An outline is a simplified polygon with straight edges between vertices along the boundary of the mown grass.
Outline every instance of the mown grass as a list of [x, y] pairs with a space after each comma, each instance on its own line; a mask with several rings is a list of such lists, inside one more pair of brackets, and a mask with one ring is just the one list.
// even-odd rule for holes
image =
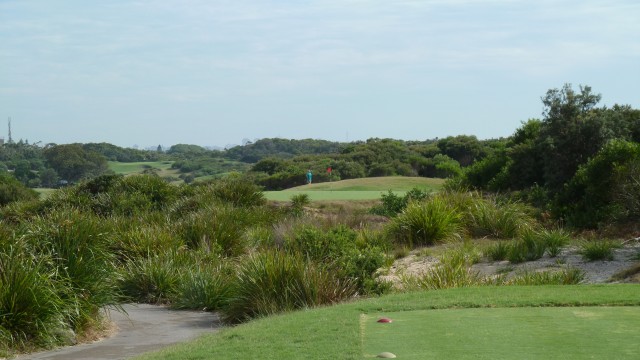
[[[630, 359], [637, 355], [637, 347], [630, 340], [636, 341], [640, 338], [633, 323], [640, 320], [640, 307], [615, 308], [611, 307], [553, 308], [526, 308], [463, 309], [428, 310], [379, 314], [394, 319], [393, 324], [376, 324], [377, 315], [363, 317], [362, 322], [365, 334], [363, 343], [364, 357], [372, 357], [385, 351], [393, 353], [401, 359]], [[616, 333], [602, 334], [602, 328], [615, 329]]]
[[[266, 199], [274, 201], [289, 201], [294, 196], [304, 194], [308, 195], [311, 201], [322, 201], [345, 200], [353, 201], [354, 200], [368, 200], [379, 199], [386, 191], [375, 190], [365, 191], [319, 191], [315, 190], [303, 191], [293, 191], [287, 190], [285, 191], [265, 191], [264, 194]], [[404, 196], [407, 191], [392, 191], [399, 196]]]
[[417, 187], [421, 189], [434, 190], [440, 189], [445, 180], [434, 178], [412, 177], [392, 176], [394, 177], [379, 177], [352, 179], [331, 182], [317, 183], [295, 187], [284, 191], [375, 191], [386, 191], [390, 189], [401, 191], [407, 191]]
[[443, 179], [426, 178], [416, 177], [384, 177], [353, 179], [306, 185], [296, 187], [282, 191], [269, 191], [265, 192], [265, 196], [268, 200], [281, 201], [289, 201], [293, 195], [307, 194], [312, 201], [341, 200], [366, 200], [379, 199], [382, 195], [390, 190], [395, 194], [399, 196], [403, 196], [410, 190], [416, 188], [430, 192], [439, 190], [444, 182]]
[[177, 170], [171, 170], [172, 161], [144, 162], [132, 162], [128, 163], [113, 161], [108, 162], [109, 169], [113, 171], [117, 174], [126, 175], [138, 174], [142, 173], [146, 170], [153, 169], [157, 171], [160, 176], [174, 175], [178, 174]]
[[[409, 351], [424, 355], [434, 347], [454, 347], [474, 337], [500, 342], [504, 348], [478, 345], [468, 348], [465, 356], [490, 359], [507, 358], [549, 359], [554, 358], [584, 358], [581, 347], [585, 342], [574, 342], [577, 336], [587, 340], [595, 346], [615, 344], [613, 356], [620, 359], [632, 359], [637, 356], [638, 332], [629, 330], [622, 336], [615, 335], [615, 329], [635, 327], [640, 315], [639, 285], [579, 285], [575, 286], [533, 286], [462, 288], [391, 295], [325, 308], [306, 310], [260, 319], [155, 353], [143, 355], [137, 359], [356, 359], [374, 357], [377, 350], [366, 346], [380, 342], [365, 331], [369, 329], [369, 324], [362, 324], [362, 315], [369, 319], [388, 314], [401, 313], [416, 321], [405, 332], [419, 334], [419, 328], [433, 326], [431, 332], [417, 340], [413, 337], [393, 336], [393, 347], [383, 348], [399, 355]], [[553, 307], [565, 307], [564, 312], [573, 312], [584, 316], [565, 316], [557, 328], [541, 320], [551, 318], [564, 310]], [[472, 310], [478, 319], [473, 327], [459, 321], [462, 309]], [[545, 347], [546, 336], [541, 332], [554, 330], [560, 333], [553, 335], [566, 341], [556, 341], [553, 347]], [[526, 342], [521, 339], [526, 333], [512, 331], [519, 322], [532, 332]], [[490, 322], [513, 322], [510, 327], [491, 326]], [[445, 353], [435, 358], [452, 358]], [[389, 325], [403, 326], [402, 320]], [[512, 318], [516, 312], [520, 313], [518, 320]], [[595, 309], [587, 306], [610, 306]], [[444, 309], [439, 311], [424, 311], [433, 309]], [[564, 332], [575, 334], [569, 337]]]

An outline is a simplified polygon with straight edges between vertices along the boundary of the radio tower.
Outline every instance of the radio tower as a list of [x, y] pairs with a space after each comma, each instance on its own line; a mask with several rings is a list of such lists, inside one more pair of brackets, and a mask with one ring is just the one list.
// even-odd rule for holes
[[8, 143], [12, 143], [11, 125], [11, 117], [9, 117], [8, 120]]

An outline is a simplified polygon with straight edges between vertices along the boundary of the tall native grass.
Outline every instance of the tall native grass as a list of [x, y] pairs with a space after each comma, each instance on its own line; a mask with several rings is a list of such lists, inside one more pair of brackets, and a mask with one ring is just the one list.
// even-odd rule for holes
[[183, 275], [177, 286], [175, 294], [170, 300], [170, 307], [177, 309], [195, 309], [203, 311], [215, 311], [224, 308], [228, 303], [231, 293], [231, 282], [234, 269], [227, 264], [222, 263], [219, 261], [202, 261], [195, 266], [184, 269]]
[[462, 215], [457, 209], [453, 207], [442, 197], [434, 197], [425, 202], [411, 202], [404, 210], [391, 220], [388, 230], [397, 243], [407, 244], [411, 247], [427, 245], [432, 245], [449, 239], [461, 237], [462, 229]]
[[263, 208], [238, 207], [227, 205], [212, 204], [196, 212], [189, 214], [176, 224], [175, 232], [184, 242], [188, 246], [193, 249], [202, 248], [208, 251], [228, 256], [237, 256], [247, 253], [249, 246], [245, 233], [249, 229], [260, 225], [269, 223], [274, 217], [274, 213]]
[[241, 263], [236, 278], [233, 282], [232, 294], [227, 307], [222, 310], [223, 319], [227, 322], [234, 323], [245, 321], [255, 318], [293, 310], [337, 303], [346, 299], [354, 297], [357, 293], [355, 284], [351, 280], [338, 277], [335, 273], [318, 266], [314, 262], [306, 261], [302, 255], [275, 250], [254, 254], [245, 258]]
[[471, 206], [467, 209], [465, 222], [469, 233], [472, 237], [509, 238], [513, 238], [518, 236], [527, 231], [529, 231], [535, 227], [535, 220], [530, 214], [532, 211], [529, 207], [523, 204], [515, 202], [509, 202], [498, 204], [495, 198], [485, 199], [481, 197], [475, 197]]
[[415, 276], [401, 276], [401, 280], [402, 288], [407, 291], [426, 290], [433, 290], [449, 288], [466, 287], [483, 285], [488, 281], [478, 273], [470, 268], [476, 258], [472, 251], [470, 255], [467, 249], [461, 248], [453, 251], [446, 252], [439, 258], [440, 262], [430, 269], [425, 270], [421, 275]]
[[558, 256], [563, 248], [567, 245], [570, 240], [570, 235], [563, 230], [559, 229], [550, 230], [542, 229], [540, 230], [531, 230], [523, 232], [520, 237], [511, 241], [501, 240], [491, 245], [485, 250], [484, 255], [493, 261], [497, 261], [508, 260], [513, 263], [518, 263], [540, 259], [545, 253], [552, 257]]
[[579, 252], [585, 260], [590, 261], [599, 261], [597, 260], [605, 261], [609, 261], [614, 260], [614, 249], [622, 247], [621, 243], [616, 241], [608, 240], [593, 240], [589, 241], [583, 241], [580, 246]]
[[161, 253], [157, 253], [152, 256], [141, 258], [132, 258], [127, 261], [121, 269], [120, 282], [120, 287], [125, 298], [130, 301], [156, 304], [167, 303], [178, 294], [178, 289], [181, 281], [187, 269], [195, 264], [194, 258], [192, 254], [185, 250], [168, 250]]
[[112, 240], [109, 233], [110, 229], [96, 216], [72, 208], [68, 208], [63, 211], [56, 211], [46, 216], [38, 217], [24, 227], [22, 236], [36, 256], [48, 259], [46, 263], [47, 271], [53, 273], [59, 295], [65, 301], [75, 307], [65, 315], [75, 331], [82, 331], [96, 324], [101, 307], [118, 304], [119, 296], [115, 275], [115, 255], [108, 249]]
[[68, 312], [74, 309], [61, 296], [60, 285], [56, 281], [55, 271], [47, 263], [50, 259], [34, 255], [20, 239], [12, 239], [13, 244], [0, 244], [0, 354], [5, 349], [24, 350], [35, 347], [50, 347], [61, 343], [60, 335], [71, 328], [65, 318]]

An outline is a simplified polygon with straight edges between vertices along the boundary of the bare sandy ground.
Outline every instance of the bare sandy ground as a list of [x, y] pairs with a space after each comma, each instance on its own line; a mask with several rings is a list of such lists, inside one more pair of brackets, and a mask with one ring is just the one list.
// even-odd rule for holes
[[[584, 279], [582, 283], [591, 284], [614, 282], [621, 282], [612, 280], [613, 275], [623, 270], [631, 268], [638, 263], [637, 256], [640, 251], [640, 241], [634, 241], [619, 249], [614, 249], [614, 259], [610, 261], [588, 261], [582, 258], [577, 247], [568, 247], [562, 250], [560, 255], [552, 258], [547, 255], [538, 260], [515, 264], [511, 264], [507, 261], [495, 262], [482, 261], [472, 266], [471, 270], [485, 276], [493, 276], [497, 274], [505, 274], [510, 277], [526, 271], [547, 271], [560, 270], [566, 268], [577, 268], [584, 272]], [[432, 256], [421, 256], [419, 251], [414, 251], [409, 256], [396, 260], [383, 279], [390, 281], [400, 288], [400, 276], [420, 276], [439, 263], [438, 257]]]
[[117, 327], [117, 332], [113, 336], [99, 341], [42, 352], [18, 356], [17, 360], [36, 359], [79, 360], [102, 360], [125, 359], [177, 343], [193, 339], [204, 333], [213, 332], [220, 328], [221, 324], [217, 316], [211, 313], [194, 311], [174, 311], [162, 306], [142, 304], [127, 304], [123, 306], [127, 314], [111, 310], [108, 314]]

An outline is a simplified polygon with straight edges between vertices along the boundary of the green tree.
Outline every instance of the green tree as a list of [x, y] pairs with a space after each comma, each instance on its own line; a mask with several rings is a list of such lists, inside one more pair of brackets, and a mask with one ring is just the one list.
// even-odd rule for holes
[[48, 188], [54, 188], [58, 185], [59, 177], [57, 173], [54, 169], [50, 168], [47, 168], [41, 171], [40, 171], [39, 175], [40, 181], [42, 186]]
[[598, 117], [589, 116], [590, 112], [601, 99], [601, 94], [593, 94], [590, 86], [580, 86], [579, 92], [574, 91], [571, 84], [565, 84], [562, 89], [554, 89], [548, 90], [542, 101], [545, 107], [543, 114], [545, 118], [539, 136], [539, 150], [544, 161], [543, 174], [546, 185], [553, 191], [558, 191], [575, 173], [579, 165], [585, 163], [588, 158], [596, 153], [607, 140], [602, 131], [602, 123]]
[[108, 164], [106, 158], [102, 155], [92, 151], [87, 151], [79, 144], [69, 144], [67, 145], [57, 145], [45, 149], [44, 155], [50, 167], [54, 169], [61, 178], [68, 181], [77, 181], [84, 178], [88, 178], [98, 176], [108, 172]]
[[7, 204], [15, 201], [26, 200], [32, 200], [38, 198], [38, 194], [33, 190], [28, 188], [15, 178], [11, 175], [7, 173], [0, 173], [0, 206], [3, 206]]

